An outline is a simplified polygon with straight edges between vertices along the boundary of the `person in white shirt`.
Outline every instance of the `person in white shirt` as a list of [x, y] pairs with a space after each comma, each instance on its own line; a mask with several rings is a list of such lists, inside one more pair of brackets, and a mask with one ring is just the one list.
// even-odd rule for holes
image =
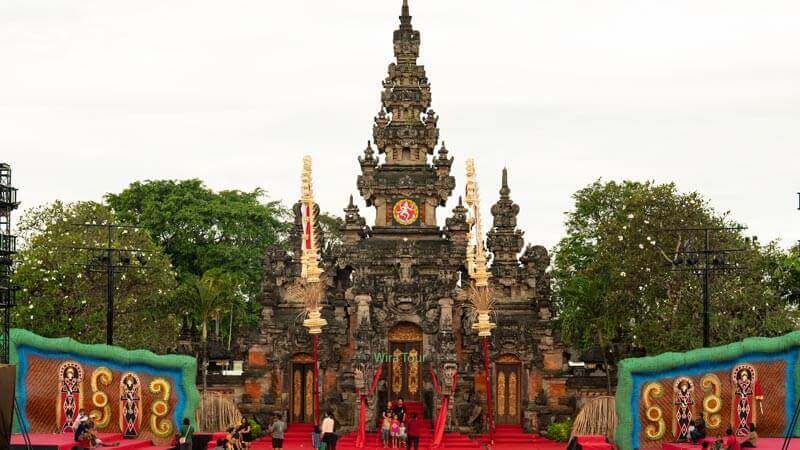
[[332, 411], [328, 411], [325, 418], [323, 420], [321, 426], [321, 439], [326, 445], [327, 450], [336, 450], [336, 444], [338, 437], [335, 432], [335, 422]]
[[86, 422], [89, 418], [85, 413], [85, 409], [80, 409], [78, 413], [78, 415], [75, 420], [76, 425], [80, 425], [82, 423]]

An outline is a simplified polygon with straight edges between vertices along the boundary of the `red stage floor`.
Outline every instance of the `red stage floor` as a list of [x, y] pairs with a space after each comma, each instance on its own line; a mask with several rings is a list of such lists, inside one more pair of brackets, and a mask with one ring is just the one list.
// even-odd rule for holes
[[[756, 450], [781, 450], [784, 439], [782, 438], [760, 438], [758, 442], [758, 446]], [[662, 450], [697, 450], [701, 448], [700, 444], [694, 445], [690, 443], [664, 443], [662, 446]], [[800, 450], [800, 438], [793, 438], [789, 446], [789, 450]]]
[[[30, 434], [29, 436], [33, 449], [64, 450], [71, 450], [76, 444], [71, 433], [64, 434]], [[98, 437], [105, 442], [119, 442], [121, 445], [114, 447], [107, 447], [119, 450], [165, 450], [172, 447], [167, 446], [157, 446], [153, 445], [152, 441], [143, 439], [134, 439], [126, 440], [118, 433], [100, 433]], [[13, 434], [11, 441], [12, 448], [24, 449], [24, 441], [21, 434]]]

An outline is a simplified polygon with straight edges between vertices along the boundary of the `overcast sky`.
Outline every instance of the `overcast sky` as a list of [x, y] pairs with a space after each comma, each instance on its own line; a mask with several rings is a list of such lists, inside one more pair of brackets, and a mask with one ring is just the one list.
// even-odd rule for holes
[[[521, 206], [520, 223], [528, 241], [552, 247], [563, 233], [564, 212], [572, 207], [571, 193], [598, 178], [675, 181], [681, 190], [699, 190], [721, 211], [729, 210], [764, 241], [781, 237], [785, 245], [800, 238], [797, 192], [800, 186], [800, 1], [780, 0], [410, 0], [414, 27], [422, 32], [421, 61], [427, 69], [442, 136], [455, 159], [456, 197], [463, 192], [465, 158], [476, 157], [485, 210], [496, 200], [501, 168], [508, 165], [513, 199]], [[98, 200], [105, 192], [118, 192], [133, 180], [199, 177], [214, 189], [252, 189], [259, 186], [289, 205], [298, 198], [302, 155], [314, 156], [316, 196], [323, 210], [339, 214], [356, 188], [357, 158], [371, 135], [372, 118], [378, 112], [381, 83], [392, 55], [392, 32], [397, 26], [401, 0], [281, 1], [121, 0], [3, 0], [0, 4], [0, 159], [13, 164], [15, 185], [25, 208], [55, 200]]]

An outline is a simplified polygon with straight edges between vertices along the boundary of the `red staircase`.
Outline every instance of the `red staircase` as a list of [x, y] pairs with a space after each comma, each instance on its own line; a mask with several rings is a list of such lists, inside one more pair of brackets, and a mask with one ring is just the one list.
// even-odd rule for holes
[[[410, 402], [403, 402], [406, 410], [405, 419], [406, 423], [410, 418], [412, 413], [416, 413], [418, 418], [421, 422], [420, 450], [429, 450], [433, 439], [433, 425], [430, 419], [424, 418], [423, 406], [421, 402]], [[482, 448], [479, 444], [468, 437], [459, 433], [445, 433], [442, 444], [440, 448], [450, 450], [479, 450]], [[379, 432], [367, 433], [365, 450], [380, 450], [384, 449]], [[337, 444], [337, 450], [356, 450], [355, 443], [357, 433], [354, 432], [346, 435], [341, 438]]]

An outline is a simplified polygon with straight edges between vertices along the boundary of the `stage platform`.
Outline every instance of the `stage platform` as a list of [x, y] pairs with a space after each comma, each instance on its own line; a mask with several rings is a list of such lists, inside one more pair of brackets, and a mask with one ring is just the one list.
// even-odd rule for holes
[[[74, 440], [74, 436], [70, 433], [62, 434], [29, 434], [32, 450], [72, 450], [77, 444]], [[126, 450], [167, 450], [173, 448], [172, 446], [160, 446], [153, 444], [152, 440], [144, 439], [123, 439], [121, 433], [100, 433], [99, 436], [103, 442], [114, 443], [119, 442], [119, 446], [103, 448]], [[23, 438], [21, 434], [13, 434], [11, 441], [11, 450], [26, 450]]]
[[[781, 450], [783, 444], [784, 438], [759, 438], [757, 450]], [[662, 450], [697, 450], [701, 449], [701, 444], [693, 444], [684, 442], [682, 443], [662, 443]], [[800, 450], [800, 438], [793, 438], [790, 443], [788, 450]], [[715, 439], [707, 439], [713, 444]]]

